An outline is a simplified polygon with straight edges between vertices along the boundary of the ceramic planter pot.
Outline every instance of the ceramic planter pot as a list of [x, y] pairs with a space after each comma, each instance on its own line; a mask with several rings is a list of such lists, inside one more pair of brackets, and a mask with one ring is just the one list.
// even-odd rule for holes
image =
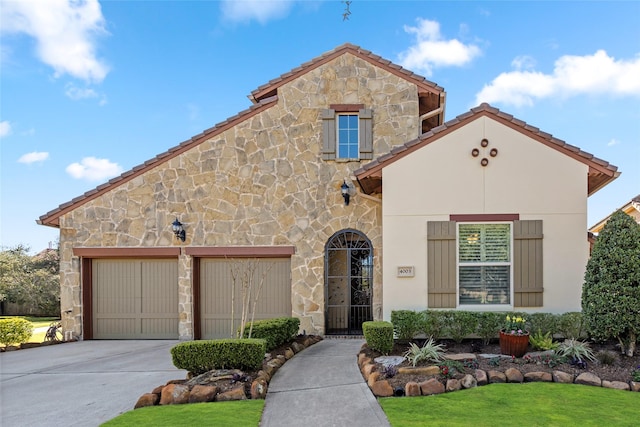
[[515, 335], [508, 333], [503, 332], [505, 331], [500, 331], [500, 335], [499, 339], [501, 352], [502, 354], [507, 355], [518, 357], [522, 357], [527, 351], [528, 346], [529, 342], [529, 333], [527, 332], [521, 335]]

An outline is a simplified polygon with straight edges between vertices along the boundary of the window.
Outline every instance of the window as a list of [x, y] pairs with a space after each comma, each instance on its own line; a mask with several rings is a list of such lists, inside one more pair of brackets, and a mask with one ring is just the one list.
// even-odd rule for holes
[[512, 273], [512, 239], [510, 223], [493, 223], [487, 224], [459, 223], [458, 231], [458, 305], [512, 305], [511, 293]]
[[321, 111], [321, 117], [323, 125], [322, 132], [322, 159], [327, 160], [334, 160], [338, 159], [349, 160], [364, 160], [373, 158], [372, 117], [372, 110], [363, 108], [363, 105], [340, 104]]
[[337, 133], [337, 158], [346, 159], [356, 159], [359, 157], [358, 130], [358, 114], [338, 114]]

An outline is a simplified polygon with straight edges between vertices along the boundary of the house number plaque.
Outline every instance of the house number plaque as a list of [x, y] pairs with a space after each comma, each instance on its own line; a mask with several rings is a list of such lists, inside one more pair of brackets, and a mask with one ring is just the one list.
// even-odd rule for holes
[[398, 266], [397, 269], [397, 277], [414, 277], [415, 275], [414, 266]]

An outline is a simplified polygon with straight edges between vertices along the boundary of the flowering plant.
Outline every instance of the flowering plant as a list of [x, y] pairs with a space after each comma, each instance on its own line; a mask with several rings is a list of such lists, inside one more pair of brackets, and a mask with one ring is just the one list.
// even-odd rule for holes
[[504, 333], [514, 335], [526, 335], [529, 333], [524, 329], [525, 327], [526, 319], [522, 317], [518, 316], [511, 316], [507, 315], [505, 324], [504, 329]]

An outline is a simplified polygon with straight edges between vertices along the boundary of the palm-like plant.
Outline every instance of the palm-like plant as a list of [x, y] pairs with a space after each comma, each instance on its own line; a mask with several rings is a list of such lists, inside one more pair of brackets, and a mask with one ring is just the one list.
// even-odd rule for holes
[[420, 347], [414, 343], [411, 343], [409, 349], [403, 354], [411, 363], [414, 368], [419, 362], [431, 362], [436, 363], [442, 360], [445, 352], [444, 347], [440, 344], [436, 344], [432, 336]]

